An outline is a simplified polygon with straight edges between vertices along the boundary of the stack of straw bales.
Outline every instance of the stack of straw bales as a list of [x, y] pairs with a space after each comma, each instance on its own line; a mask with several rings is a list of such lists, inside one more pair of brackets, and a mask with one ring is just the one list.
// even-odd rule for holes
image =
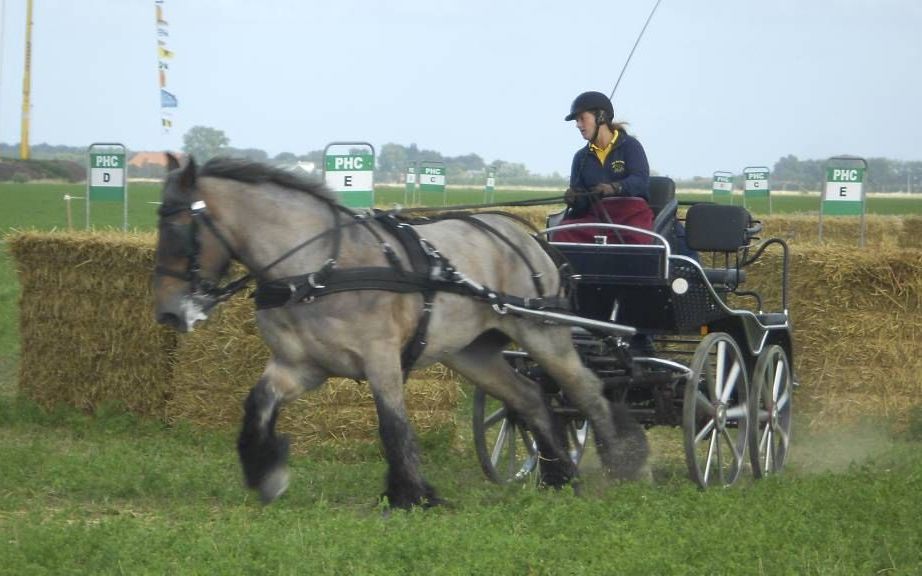
[[[61, 401], [91, 411], [103, 402], [116, 402], [141, 415], [214, 427], [238, 426], [243, 399], [260, 374], [269, 355], [256, 330], [251, 301], [242, 296], [230, 300], [192, 334], [180, 336], [153, 323], [149, 281], [153, 263], [153, 234], [89, 233], [70, 234], [25, 232], [7, 237], [20, 274], [22, 350], [20, 388], [46, 407]], [[824, 419], [873, 414], [901, 418], [922, 396], [922, 250], [899, 248], [888, 243], [858, 250], [851, 232], [841, 245], [792, 242], [790, 305], [794, 326], [795, 368], [802, 387], [799, 395]], [[377, 426], [372, 399], [365, 384], [335, 379], [283, 411], [280, 428], [294, 436], [302, 446], [375, 437]], [[457, 380], [440, 366], [411, 377], [407, 391], [408, 408], [419, 431], [454, 426], [462, 391]], [[766, 295], [765, 310], [780, 309], [780, 252], [772, 249], [750, 272], [749, 288], [760, 288]], [[922, 227], [919, 219], [905, 219], [896, 235], [919, 238]], [[790, 217], [768, 219], [766, 232], [792, 230]], [[542, 227], [546, 209], [535, 208], [518, 212]]]
[[159, 417], [164, 415], [165, 401], [170, 394], [171, 354], [176, 344], [176, 335], [155, 325], [149, 283], [153, 262], [152, 236], [120, 233], [70, 234], [26, 232], [8, 237], [8, 243], [17, 265], [21, 287], [20, 312], [21, 334], [20, 389], [45, 407], [61, 402], [91, 411], [102, 403], [117, 403], [136, 413]]
[[[861, 249], [827, 245], [795, 248], [790, 259], [789, 303], [794, 333], [794, 364], [797, 377], [803, 386], [801, 396], [817, 409], [817, 418], [839, 420], [871, 415], [901, 419], [922, 400], [922, 250], [887, 247]], [[780, 251], [771, 251], [749, 273], [748, 288], [758, 287], [766, 297], [765, 310], [780, 310]]]

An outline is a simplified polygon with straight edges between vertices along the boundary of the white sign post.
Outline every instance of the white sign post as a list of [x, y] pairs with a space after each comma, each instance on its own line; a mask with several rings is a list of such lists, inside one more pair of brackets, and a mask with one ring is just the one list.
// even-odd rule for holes
[[368, 142], [334, 142], [327, 145], [324, 151], [324, 183], [337, 194], [341, 203], [345, 206], [355, 208], [372, 208], [374, 204], [374, 178], [375, 156], [374, 147]]
[[127, 151], [125, 145], [118, 143], [93, 143], [87, 148], [88, 168], [86, 203], [86, 229], [90, 227], [92, 202], [123, 202], [123, 230], [127, 230], [127, 218], [128, 202], [126, 168]]
[[823, 238], [823, 221], [824, 215], [837, 216], [837, 215], [860, 216], [860, 246], [864, 247], [866, 226], [865, 219], [865, 194], [864, 183], [867, 173], [868, 165], [866, 160], [860, 157], [848, 156], [837, 156], [829, 159], [825, 166], [826, 181], [821, 200], [819, 226], [819, 240]]
[[727, 199], [731, 205], [732, 203], [733, 179], [733, 173], [726, 171], [716, 171], [713, 173], [712, 194], [714, 202], [719, 204], [722, 199]]
[[420, 166], [419, 173], [419, 186], [421, 198], [421, 203], [426, 206], [436, 205], [427, 197], [426, 193], [441, 193], [443, 206], [447, 205], [447, 198], [445, 172], [445, 167], [443, 162], [437, 161], [422, 161]]
[[746, 199], [761, 198], [768, 198], [768, 204], [769, 214], [772, 214], [772, 207], [770, 191], [769, 178], [770, 171], [768, 167], [760, 166], [752, 166], [744, 168], [743, 172], [745, 179], [745, 185], [743, 197], [743, 206], [746, 207]]

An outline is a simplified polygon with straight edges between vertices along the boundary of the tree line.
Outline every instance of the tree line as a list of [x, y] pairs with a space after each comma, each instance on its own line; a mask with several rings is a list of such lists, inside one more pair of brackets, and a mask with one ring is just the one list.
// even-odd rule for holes
[[[387, 142], [376, 153], [376, 180], [380, 182], [401, 182], [408, 166], [425, 162], [441, 162], [445, 166], [447, 183], [463, 185], [480, 186], [484, 185], [487, 170], [493, 171], [498, 186], [543, 186], [566, 187], [568, 176], [559, 174], [544, 175], [531, 173], [524, 164], [497, 160], [488, 163], [476, 153], [457, 156], [446, 156], [435, 150], [420, 149], [416, 144], [405, 145]], [[254, 148], [237, 148], [230, 146], [230, 140], [222, 130], [204, 126], [196, 126], [189, 129], [183, 137], [182, 151], [202, 162], [216, 156], [232, 156], [283, 166], [290, 166], [300, 162], [312, 162], [318, 171], [322, 169], [324, 150], [314, 150], [298, 154], [286, 151], [271, 157], [263, 150]], [[867, 192], [903, 192], [922, 193], [922, 161], [901, 161], [884, 158], [868, 158]], [[815, 191], [823, 188], [826, 159], [799, 159], [792, 154], [778, 159], [771, 168], [770, 186], [773, 191]], [[40, 144], [31, 147], [31, 157], [37, 160], [63, 160], [85, 165], [87, 148]], [[163, 175], [163, 166], [147, 165], [137, 167], [128, 165], [128, 177], [146, 177], [157, 178]], [[712, 175], [707, 175], [676, 181], [680, 188], [711, 189]], [[13, 158], [18, 157], [18, 145], [0, 144], [0, 157]], [[736, 189], [742, 189], [744, 178], [741, 173], [733, 177]]]

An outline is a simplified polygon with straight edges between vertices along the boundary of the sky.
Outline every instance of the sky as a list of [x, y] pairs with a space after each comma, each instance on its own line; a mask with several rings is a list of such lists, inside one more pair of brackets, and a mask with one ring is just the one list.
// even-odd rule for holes
[[[193, 125], [222, 129], [234, 147], [303, 154], [336, 141], [412, 144], [450, 156], [476, 153], [484, 159], [523, 163], [532, 173], [567, 175], [574, 152], [584, 143], [572, 122], [563, 121], [575, 96], [585, 90], [611, 91], [656, 0], [583, 3], [543, 0], [161, 0], [171, 52], [166, 89], [178, 98], [169, 133], [161, 128], [155, 0], [34, 0], [30, 142], [84, 147], [94, 142], [122, 142], [130, 151], [181, 149], [184, 135]], [[613, 96], [615, 114], [644, 145], [653, 172], [679, 178], [774, 164], [782, 155], [815, 160], [843, 154], [922, 161], [922, 33], [922, 0], [661, 0]], [[26, 0], [2, 0], [0, 72], [0, 142], [20, 142]]]

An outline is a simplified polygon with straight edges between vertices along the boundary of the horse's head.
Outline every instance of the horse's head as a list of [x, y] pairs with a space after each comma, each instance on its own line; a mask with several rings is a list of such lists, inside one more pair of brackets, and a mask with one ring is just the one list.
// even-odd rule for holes
[[217, 284], [225, 273], [230, 262], [231, 252], [226, 240], [217, 231], [198, 186], [197, 168], [192, 157], [183, 168], [172, 154], [168, 154], [168, 172], [162, 192], [162, 202], [159, 212], [158, 236], [153, 286], [156, 320], [183, 332], [191, 331], [197, 321], [206, 319], [209, 311], [217, 301], [215, 294]]

